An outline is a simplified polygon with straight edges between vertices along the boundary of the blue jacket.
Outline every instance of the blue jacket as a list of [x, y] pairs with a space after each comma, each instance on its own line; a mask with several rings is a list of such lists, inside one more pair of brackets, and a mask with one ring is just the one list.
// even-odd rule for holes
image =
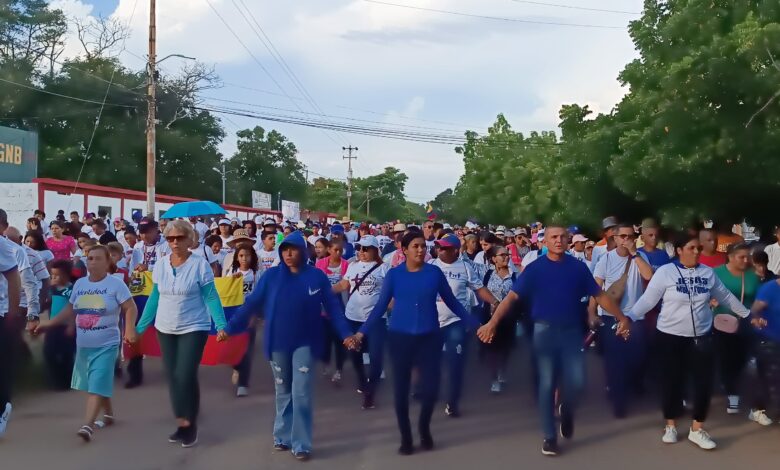
[[[325, 353], [324, 326], [321, 315], [323, 307], [338, 334], [343, 339], [353, 334], [344, 315], [343, 306], [335, 295], [325, 273], [306, 264], [306, 242], [300, 232], [293, 232], [285, 238], [279, 247], [280, 258], [284, 247], [294, 245], [302, 251], [301, 262], [298, 273], [292, 273], [283, 261], [280, 265], [269, 269], [263, 275], [249, 297], [245, 301], [241, 309], [231, 318], [227, 330], [230, 335], [244, 330], [251, 314], [266, 318], [263, 337], [265, 355], [270, 359], [272, 351], [287, 351], [290, 345], [285, 344], [283, 338], [274, 338], [275, 322], [291, 322], [293, 318], [298, 322], [303, 312], [305, 328], [301, 328], [299, 338], [312, 349], [312, 354], [320, 359]], [[292, 305], [278, 294], [282, 289], [294, 285], [297, 290], [294, 294], [298, 306], [303, 305], [304, 312], [291, 311]]]

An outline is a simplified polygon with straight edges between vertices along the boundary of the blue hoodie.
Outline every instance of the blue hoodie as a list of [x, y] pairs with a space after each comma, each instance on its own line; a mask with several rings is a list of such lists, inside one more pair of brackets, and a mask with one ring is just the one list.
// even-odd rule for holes
[[278, 266], [268, 269], [261, 278], [250, 296], [246, 298], [243, 306], [231, 320], [226, 331], [231, 335], [243, 331], [251, 314], [265, 317], [265, 326], [263, 335], [265, 355], [270, 359], [272, 352], [291, 352], [300, 347], [307, 346], [311, 347], [312, 353], [317, 359], [323, 357], [325, 350], [323, 324], [321, 314], [323, 306], [336, 330], [343, 339], [352, 334], [344, 315], [343, 306], [332, 291], [331, 285], [323, 272], [306, 264], [306, 242], [301, 233], [296, 231], [287, 236], [279, 246], [280, 259], [285, 246], [292, 245], [300, 249], [302, 253], [298, 274], [292, 272], [283, 261]]

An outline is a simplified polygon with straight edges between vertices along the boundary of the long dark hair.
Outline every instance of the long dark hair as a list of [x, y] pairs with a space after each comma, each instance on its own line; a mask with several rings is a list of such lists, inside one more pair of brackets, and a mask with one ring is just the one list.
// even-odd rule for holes
[[38, 230], [29, 230], [25, 235], [24, 239], [25, 241], [28, 237], [33, 239], [34, 242], [31, 248], [37, 251], [43, 251], [48, 250], [47, 246], [45, 243], [42, 233]]
[[250, 251], [250, 268], [255, 274], [258, 270], [259, 260], [256, 252], [253, 247], [245, 245], [239, 245], [234, 254], [232, 265], [232, 269], [234, 273], [239, 272], [240, 263], [239, 260], [239, 255], [241, 251]]

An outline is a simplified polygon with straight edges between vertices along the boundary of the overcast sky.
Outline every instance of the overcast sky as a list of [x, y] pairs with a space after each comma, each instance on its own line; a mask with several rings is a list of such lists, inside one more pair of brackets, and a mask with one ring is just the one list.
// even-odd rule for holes
[[[589, 104], [593, 110], [608, 112], [626, 92], [617, 81], [618, 72], [637, 55], [625, 27], [636, 15], [548, 6], [514, 0], [386, 0], [392, 3], [471, 14], [553, 23], [570, 23], [621, 27], [616, 29], [563, 26], [483, 19], [396, 7], [358, 0], [158, 0], [158, 58], [174, 53], [187, 55], [214, 66], [226, 86], [204, 93], [207, 97], [292, 110], [281, 111], [207, 100], [213, 104], [292, 115], [294, 111], [315, 112], [248, 25], [236, 6], [244, 3], [318, 106], [334, 121], [356, 124], [358, 119], [403, 126], [407, 129], [440, 128], [457, 135], [468, 129], [484, 132], [499, 112], [505, 114], [516, 131], [557, 130], [557, 112], [563, 103]], [[354, 168], [355, 177], [376, 174], [388, 165], [398, 167], [410, 177], [405, 192], [410, 200], [421, 203], [456, 184], [463, 171], [462, 160], [449, 145], [408, 142], [322, 131], [317, 129], [232, 116], [221, 119], [229, 134], [220, 148], [226, 157], [235, 152], [235, 130], [259, 125], [279, 130], [297, 144], [300, 158], [315, 176], [346, 178], [347, 167], [341, 147], [348, 144], [359, 147]], [[122, 61], [129, 67], [141, 69], [147, 49], [148, 0], [53, 0], [49, 3], [71, 16], [110, 15], [132, 26]], [[539, 0], [543, 3], [632, 12], [641, 12], [642, 0]], [[209, 1], [251, 51], [250, 55], [210, 8]], [[161, 73], [174, 73], [183, 64], [176, 58], [162, 64]], [[68, 53], [78, 53], [78, 47], [70, 41]]]

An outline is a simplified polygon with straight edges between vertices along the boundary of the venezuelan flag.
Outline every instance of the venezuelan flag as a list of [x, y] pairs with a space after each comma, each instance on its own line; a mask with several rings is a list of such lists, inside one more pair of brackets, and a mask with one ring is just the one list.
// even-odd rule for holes
[[428, 220], [434, 220], [438, 217], [434, 210], [431, 204], [429, 203], [426, 210], [426, 213]]
[[[201, 360], [201, 365], [235, 365], [240, 362], [248, 347], [249, 339], [249, 334], [245, 332], [231, 337], [226, 341], [219, 344], [216, 340], [216, 329], [212, 320], [211, 329]], [[235, 315], [244, 302], [243, 283], [242, 278], [225, 277], [227, 278], [215, 278], [215, 285], [221, 301], [227, 322]], [[140, 316], [152, 291], [153, 283], [150, 271], [141, 273], [134, 273], [130, 283], [130, 288]], [[156, 329], [152, 326], [145, 332], [136, 348], [125, 347], [125, 357], [133, 357], [139, 354], [155, 357], [159, 357], [161, 353]]]

